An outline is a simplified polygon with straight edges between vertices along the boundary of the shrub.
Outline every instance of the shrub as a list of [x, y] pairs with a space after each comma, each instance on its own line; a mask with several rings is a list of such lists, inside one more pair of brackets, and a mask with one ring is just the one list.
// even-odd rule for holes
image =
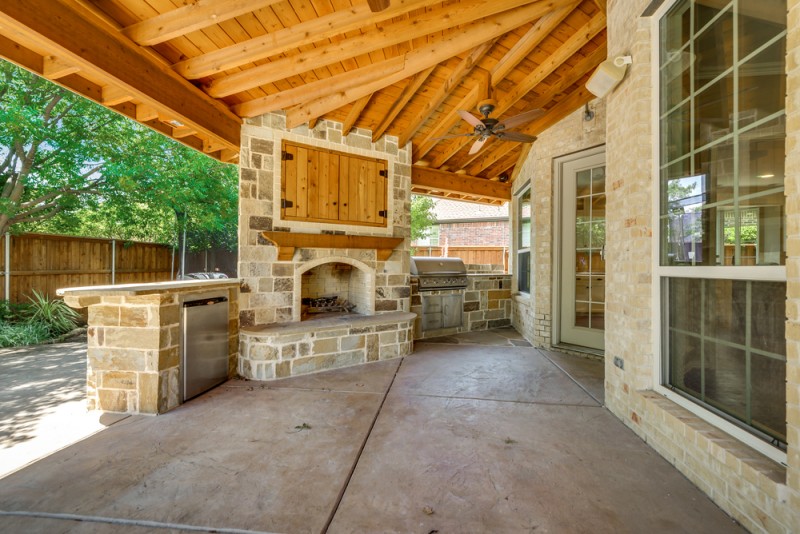
[[31, 303], [25, 311], [26, 318], [25, 324], [41, 324], [48, 328], [52, 338], [56, 337], [72, 330], [77, 326], [80, 316], [76, 311], [65, 304], [62, 300], [56, 299], [52, 299], [44, 295], [33, 289], [33, 296], [28, 297]]
[[40, 323], [0, 323], [0, 347], [10, 347], [39, 344], [50, 339], [52, 335], [47, 325]]

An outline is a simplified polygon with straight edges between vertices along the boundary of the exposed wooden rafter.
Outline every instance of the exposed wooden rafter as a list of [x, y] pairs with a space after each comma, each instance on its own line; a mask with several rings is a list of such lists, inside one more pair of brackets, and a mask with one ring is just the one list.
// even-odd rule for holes
[[222, 161], [237, 161], [242, 119], [277, 111], [284, 112], [288, 129], [304, 124], [313, 129], [323, 120], [341, 123], [344, 137], [357, 128], [358, 137], [370, 135], [375, 142], [385, 135], [396, 136], [402, 147], [412, 143], [414, 192], [495, 204], [509, 200], [510, 184], [496, 180], [501, 173], [515, 175], [531, 145], [491, 139], [474, 155], [467, 154], [475, 128], [460, 118], [459, 109], [476, 114], [476, 104], [491, 97], [497, 104], [489, 117], [502, 119], [538, 108], [546, 113], [527, 125], [515, 125], [512, 130], [537, 135], [591, 98], [583, 86], [591, 71], [606, 58], [605, 0], [211, 0], [28, 0], [0, 2], [0, 56]]
[[403, 146], [418, 132], [420, 127], [428, 120], [433, 112], [438, 108], [457, 86], [461, 85], [466, 77], [494, 44], [496, 40], [493, 40], [483, 43], [471, 50], [469, 54], [462, 60], [445, 81], [433, 94], [428, 95], [422, 104], [421, 111], [418, 111], [416, 120], [400, 135], [399, 141], [399, 145]]
[[186, 34], [277, 3], [283, 0], [197, 0], [196, 2], [167, 12], [158, 16], [136, 23], [124, 29], [122, 33], [139, 45], [154, 45]]
[[[370, 83], [363, 83], [358, 75], [353, 76], [353, 71], [343, 74], [351, 81], [351, 87], [342, 91], [319, 90], [323, 94], [287, 110], [287, 125], [298, 125], [356, 100], [367, 94], [387, 87], [453, 56], [470, 50], [475, 41], [482, 42], [493, 39], [513, 29], [540, 17], [548, 7], [540, 2], [511, 10], [473, 23], [460, 26], [458, 30], [442, 37], [430, 38], [427, 45], [408, 52], [404, 58], [405, 66], [395, 74], [386, 76]], [[318, 84], [323, 88], [327, 80], [321, 80], [308, 86]]]
[[[335, 42], [314, 47], [300, 53], [282, 58], [236, 73], [216, 79], [207, 86], [207, 93], [215, 97], [223, 97], [277, 81], [299, 73], [321, 68], [333, 63], [394, 45], [415, 38], [440, 32], [458, 25], [467, 24], [527, 4], [531, 0], [473, 0], [469, 7], [453, 12], [451, 6], [445, 5], [422, 13], [412, 18], [379, 26], [374, 30]], [[539, 9], [535, 17], [541, 16], [543, 10]]]
[[412, 186], [418, 190], [423, 190], [431, 192], [453, 193], [495, 200], [508, 201], [511, 197], [511, 183], [502, 183], [464, 174], [459, 174], [417, 166], [412, 166]]
[[[117, 36], [104, 26], [95, 23], [95, 17], [74, 3], [68, 4], [59, 0], [26, 0], [26, 2], [5, 2], [0, 5], [0, 23], [5, 28], [11, 28], [19, 35], [44, 45], [69, 64], [96, 71], [100, 70], [116, 84], [150, 105], [168, 107], [183, 123], [191, 124], [199, 130], [223, 142], [228, 148], [239, 150], [241, 120], [222, 105], [207, 96], [135, 45]], [[90, 36], [94, 46], [86, 46], [86, 40]], [[92, 99], [99, 101], [102, 93], [98, 89], [98, 96]]]
[[441, 0], [393, 0], [391, 7], [377, 13], [370, 11], [368, 4], [361, 4], [292, 26], [279, 31], [222, 48], [218, 50], [176, 63], [173, 68], [187, 79], [197, 79], [290, 51], [320, 41], [327, 39], [399, 16], [411, 10], [424, 8], [441, 2]]
[[[542, 63], [522, 80], [513, 87], [511, 91], [505, 94], [498, 100], [497, 105], [493, 113], [496, 117], [501, 116], [536, 87], [547, 77], [574, 55], [596, 35], [605, 28], [605, 14], [599, 13], [576, 32]], [[471, 142], [470, 138], [452, 140], [448, 149], [432, 161], [432, 166], [437, 167], [444, 165], [451, 157]]]

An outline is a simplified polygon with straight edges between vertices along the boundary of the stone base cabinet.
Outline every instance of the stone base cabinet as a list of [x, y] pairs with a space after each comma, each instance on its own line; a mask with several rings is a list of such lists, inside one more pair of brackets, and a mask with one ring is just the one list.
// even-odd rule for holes
[[229, 303], [228, 326], [228, 377], [235, 377], [238, 348], [238, 310], [239, 280], [220, 280], [170, 282], [135, 285], [101, 286], [58, 290], [67, 304], [76, 308], [88, 308], [88, 335], [87, 392], [89, 409], [136, 414], [161, 414], [176, 407], [182, 403], [181, 384], [181, 306], [183, 301], [206, 296], [210, 293], [227, 295]]

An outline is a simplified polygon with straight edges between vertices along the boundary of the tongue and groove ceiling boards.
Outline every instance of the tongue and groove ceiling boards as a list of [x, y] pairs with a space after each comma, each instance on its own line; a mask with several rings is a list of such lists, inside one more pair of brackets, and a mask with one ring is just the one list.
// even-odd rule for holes
[[474, 129], [457, 114], [463, 109], [480, 118], [476, 105], [491, 98], [496, 106], [489, 117], [502, 120], [538, 108], [544, 113], [513, 130], [535, 136], [593, 98], [583, 85], [598, 64], [606, 59], [605, 0], [27, 0], [0, 2], [0, 56], [33, 71], [222, 161], [237, 162], [242, 119], [284, 109], [289, 127], [329, 119], [343, 123], [345, 135], [354, 128], [371, 130], [374, 140], [385, 134], [399, 137], [400, 144], [413, 143], [413, 190], [420, 193], [498, 204], [510, 198], [510, 184], [498, 181], [501, 174], [513, 178], [513, 169], [532, 145], [489, 138], [478, 153], [468, 154], [476, 138], [468, 135]]

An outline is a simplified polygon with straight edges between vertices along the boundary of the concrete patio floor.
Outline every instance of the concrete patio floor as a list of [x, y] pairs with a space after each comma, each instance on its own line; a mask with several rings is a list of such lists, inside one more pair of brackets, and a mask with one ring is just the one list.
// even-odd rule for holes
[[133, 416], [0, 480], [0, 532], [52, 533], [233, 532], [456, 532], [731, 532], [744, 531], [686, 479], [602, 407], [602, 363], [530, 348], [511, 328], [417, 343], [415, 353], [406, 358], [271, 382], [231, 381], [159, 417]]

